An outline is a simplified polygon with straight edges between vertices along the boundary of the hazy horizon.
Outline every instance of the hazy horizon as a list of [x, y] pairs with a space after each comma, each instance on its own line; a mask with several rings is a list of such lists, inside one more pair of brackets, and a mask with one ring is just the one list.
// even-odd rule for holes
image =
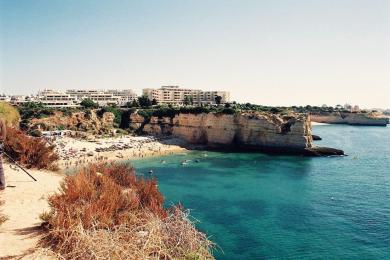
[[206, 90], [230, 90], [232, 100], [267, 105], [317, 105], [356, 104], [366, 108], [390, 108], [390, 1], [383, 0], [299, 1], [232, 1], [226, 0], [204, 1], [105, 1], [93, 0], [74, 1], [44, 0], [26, 1], [0, 0], [1, 29], [0, 34], [0, 93], [11, 94], [33, 94], [45, 88], [61, 90], [73, 88], [90, 89], [132, 89], [140, 95], [142, 88], [158, 88], [162, 85], [178, 85], [184, 88], [194, 88]]

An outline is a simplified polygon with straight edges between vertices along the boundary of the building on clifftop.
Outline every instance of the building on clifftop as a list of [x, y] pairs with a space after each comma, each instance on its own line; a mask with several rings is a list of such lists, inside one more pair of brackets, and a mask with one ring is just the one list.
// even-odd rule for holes
[[197, 89], [191, 89], [179, 88], [179, 86], [163, 86], [159, 89], [147, 88], [143, 89], [143, 95], [147, 96], [151, 100], [155, 99], [158, 104], [168, 104], [183, 105], [187, 103], [190, 103], [194, 105], [216, 104], [216, 97], [220, 96], [220, 103], [222, 104], [226, 103], [230, 101], [230, 93], [226, 91], [205, 91]]

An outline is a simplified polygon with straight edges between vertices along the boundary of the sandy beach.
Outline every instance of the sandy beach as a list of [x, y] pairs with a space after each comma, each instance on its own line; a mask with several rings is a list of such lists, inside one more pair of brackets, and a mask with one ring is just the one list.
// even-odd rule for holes
[[128, 160], [153, 156], [160, 156], [187, 151], [183, 146], [185, 145], [182, 141], [176, 138], [167, 138], [159, 139], [149, 136], [143, 137], [124, 136], [120, 137], [98, 138], [92, 140], [78, 139], [67, 137], [59, 137], [53, 142], [56, 146], [57, 153], [59, 154], [60, 158], [58, 165], [61, 170], [65, 170], [89, 163], [119, 160]]
[[321, 125], [331, 125], [327, 123], [313, 122], [314, 121], [311, 122], [312, 126]]

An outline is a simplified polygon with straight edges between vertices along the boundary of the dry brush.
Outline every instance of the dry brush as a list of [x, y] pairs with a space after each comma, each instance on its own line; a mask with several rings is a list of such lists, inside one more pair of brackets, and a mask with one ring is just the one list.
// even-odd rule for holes
[[42, 138], [32, 137], [27, 135], [22, 131], [11, 127], [7, 127], [7, 134], [6, 139], [4, 143], [4, 151], [13, 159], [29, 168], [47, 169], [52, 170], [56, 170], [56, 162], [59, 158], [55, 151], [55, 146], [48, 144], [46, 140]]
[[188, 212], [183, 210], [180, 206], [173, 206], [168, 209], [164, 208], [164, 198], [158, 189], [156, 180], [151, 180], [137, 177], [132, 167], [124, 164], [113, 163], [109, 164], [90, 165], [73, 176], [66, 177], [62, 185], [59, 193], [53, 195], [48, 199], [52, 210], [41, 217], [46, 221], [48, 232], [42, 242], [63, 258], [68, 259], [213, 259], [212, 252], [214, 245], [205, 235], [197, 230], [189, 219]]

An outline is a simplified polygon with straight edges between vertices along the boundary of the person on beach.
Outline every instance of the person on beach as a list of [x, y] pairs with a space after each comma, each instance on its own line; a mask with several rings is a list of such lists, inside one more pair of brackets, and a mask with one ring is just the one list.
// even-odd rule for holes
[[2, 155], [4, 147], [3, 146], [3, 142], [5, 141], [6, 135], [6, 127], [5, 122], [1, 117], [0, 120], [0, 190], [4, 190], [6, 186], [4, 172], [2, 161]]

